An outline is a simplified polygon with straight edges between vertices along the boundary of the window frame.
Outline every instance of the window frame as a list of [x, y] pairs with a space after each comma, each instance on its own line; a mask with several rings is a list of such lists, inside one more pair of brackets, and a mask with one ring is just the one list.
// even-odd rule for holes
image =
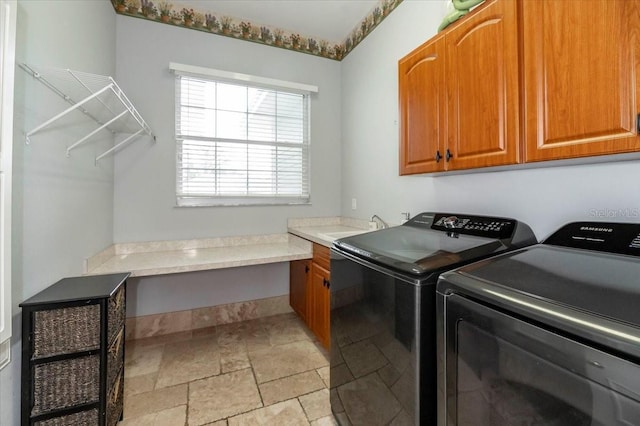
[[[301, 205], [311, 204], [311, 95], [318, 92], [318, 87], [311, 85], [207, 68], [174, 63], [170, 63], [169, 69], [175, 76], [175, 109], [174, 114], [175, 120], [174, 136], [176, 144], [176, 207], [268, 206], [281, 205]], [[207, 141], [217, 144], [225, 143], [225, 138], [217, 137], [204, 137], [194, 136], [187, 139], [179, 133], [180, 95], [179, 91], [181, 78], [191, 78], [218, 83], [237, 85], [255, 89], [264, 89], [287, 94], [303, 95], [303, 123], [305, 136], [301, 144], [294, 143], [293, 146], [301, 146], [303, 166], [302, 185], [306, 190], [306, 194], [296, 195], [280, 195], [272, 193], [263, 195], [250, 194], [244, 195], [195, 195], [182, 194], [181, 167], [182, 144], [185, 140], [194, 141]], [[287, 142], [273, 141], [260, 142], [260, 144], [277, 147], [287, 145]], [[255, 142], [248, 139], [233, 140], [233, 143], [243, 144], [248, 147]], [[273, 116], [277, 119], [278, 115]]]

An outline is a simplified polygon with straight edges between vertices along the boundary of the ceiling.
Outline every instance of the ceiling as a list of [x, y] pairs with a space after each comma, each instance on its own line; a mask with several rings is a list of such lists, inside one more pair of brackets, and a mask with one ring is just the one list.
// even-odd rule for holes
[[277, 27], [297, 33], [337, 43], [343, 41], [379, 2], [378, 0], [171, 0], [175, 8], [179, 10], [185, 7], [194, 9], [204, 13], [209, 12], [219, 15], [226, 15], [261, 25]]

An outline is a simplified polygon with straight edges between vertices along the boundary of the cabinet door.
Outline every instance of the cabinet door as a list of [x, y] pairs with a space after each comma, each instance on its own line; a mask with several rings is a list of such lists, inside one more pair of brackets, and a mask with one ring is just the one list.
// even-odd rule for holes
[[446, 34], [446, 52], [447, 58], [446, 77], [448, 92], [448, 148], [452, 156], [445, 167], [450, 170], [502, 165], [519, 163], [519, 129], [518, 37], [517, 14], [517, 2], [510, 0], [488, 2]]
[[439, 158], [443, 153], [446, 131], [446, 90], [444, 82], [444, 37], [437, 37], [415, 50], [399, 62], [399, 97], [400, 131], [400, 175], [439, 171], [443, 170], [444, 160]]
[[640, 2], [636, 0], [594, 0], [587, 2], [579, 2], [560, 0], [523, 1], [524, 88], [526, 153], [526, 161], [537, 161], [632, 151], [640, 149], [636, 118], [640, 110], [638, 65], [640, 67]]
[[290, 261], [290, 305], [295, 312], [307, 323], [307, 282], [310, 276], [310, 261], [307, 260]]
[[330, 338], [330, 323], [329, 319], [330, 311], [330, 274], [328, 270], [314, 262], [312, 265], [312, 275], [311, 284], [312, 294], [311, 301], [313, 313], [312, 314], [311, 328], [323, 346], [328, 349]]

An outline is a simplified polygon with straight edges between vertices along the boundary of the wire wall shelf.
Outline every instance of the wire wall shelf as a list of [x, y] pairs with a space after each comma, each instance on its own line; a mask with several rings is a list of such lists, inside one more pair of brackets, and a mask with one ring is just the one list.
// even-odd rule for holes
[[63, 117], [75, 110], [80, 111], [96, 123], [98, 127], [83, 137], [67, 147], [66, 154], [70, 156], [71, 151], [89, 141], [93, 136], [102, 131], [108, 131], [114, 134], [125, 134], [129, 136], [95, 158], [96, 165], [99, 160], [112, 153], [141, 135], [145, 134], [157, 140], [150, 128], [118, 85], [111, 77], [66, 69], [38, 67], [22, 63], [20, 67], [70, 104], [68, 108], [33, 129], [26, 134], [26, 144], [31, 143], [31, 137]]

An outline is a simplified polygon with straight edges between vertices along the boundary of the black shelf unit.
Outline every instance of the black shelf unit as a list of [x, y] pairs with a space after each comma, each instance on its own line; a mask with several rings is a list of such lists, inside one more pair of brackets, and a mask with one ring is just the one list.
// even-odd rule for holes
[[126, 283], [129, 273], [64, 278], [20, 304], [22, 308], [22, 368], [21, 411], [22, 425], [45, 426], [86, 425], [115, 426], [122, 418], [124, 374], [124, 355], [126, 296]]

